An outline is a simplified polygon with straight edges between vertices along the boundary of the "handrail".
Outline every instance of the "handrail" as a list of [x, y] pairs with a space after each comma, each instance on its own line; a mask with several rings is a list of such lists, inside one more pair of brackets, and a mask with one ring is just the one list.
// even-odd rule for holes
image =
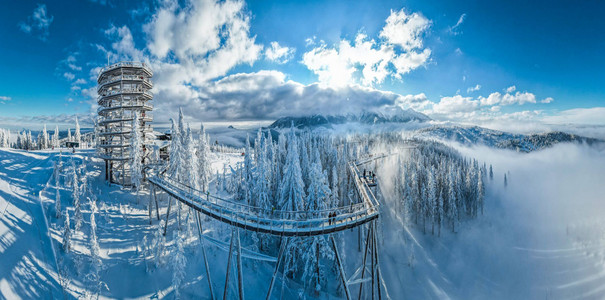
[[[321, 210], [310, 212], [305, 210], [297, 211], [274, 210], [251, 205], [217, 197], [190, 187], [173, 179], [168, 178], [164, 176], [156, 176], [157, 180], [173, 186], [178, 186], [181, 191], [185, 191], [189, 194], [196, 195], [208, 202], [215, 204], [224, 204], [224, 206], [231, 205], [238, 208], [238, 211], [245, 212], [250, 211], [265, 212], [265, 215], [273, 215], [277, 214], [294, 215], [319, 214], [325, 214], [333, 212], [357, 211], [361, 208], [367, 210], [364, 203], [359, 203], [348, 206], [337, 207], [329, 209]], [[278, 219], [272, 218], [276, 220]]]
[[99, 82], [98, 81], [98, 86], [99, 86], [98, 90], [102, 88], [105, 85], [109, 83], [116, 82], [123, 80], [139, 80], [147, 83], [153, 86], [153, 82], [148, 78], [140, 75], [118, 75], [114, 76], [110, 76]]
[[138, 93], [141, 93], [153, 98], [153, 93], [144, 88], [137, 88], [135, 89], [119, 89], [107, 91], [103, 94], [99, 94], [98, 99], [101, 100], [102, 98], [111, 96], [119, 94]]
[[116, 63], [113, 64], [102, 68], [99, 72], [99, 76], [100, 76], [107, 71], [113, 69], [123, 67], [129, 67], [142, 68], [146, 70], [151, 74], [153, 75], [153, 73], [149, 66], [146, 63], [142, 62], [134, 62], [125, 61]]
[[151, 103], [145, 103], [148, 101], [137, 101], [135, 102], [124, 102], [117, 106], [99, 106], [97, 110], [98, 115], [99, 114], [103, 111], [108, 110], [112, 110], [124, 108], [142, 107], [151, 110], [153, 109], [153, 105], [149, 104]]

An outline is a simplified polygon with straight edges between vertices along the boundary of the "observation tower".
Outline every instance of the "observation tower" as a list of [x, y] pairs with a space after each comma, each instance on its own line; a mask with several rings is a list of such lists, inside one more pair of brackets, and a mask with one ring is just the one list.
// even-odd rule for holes
[[153, 131], [151, 126], [152, 118], [151, 112], [153, 108], [151, 101], [154, 95], [149, 91], [153, 86], [151, 79], [153, 73], [147, 64], [140, 62], [119, 62], [108, 66], [100, 70], [98, 77], [98, 118], [96, 127], [97, 133], [97, 150], [99, 157], [105, 160], [106, 180], [126, 186], [131, 185], [130, 171], [132, 130], [133, 120], [136, 112], [138, 112], [142, 150], [143, 164], [148, 160], [150, 146], [153, 138]]

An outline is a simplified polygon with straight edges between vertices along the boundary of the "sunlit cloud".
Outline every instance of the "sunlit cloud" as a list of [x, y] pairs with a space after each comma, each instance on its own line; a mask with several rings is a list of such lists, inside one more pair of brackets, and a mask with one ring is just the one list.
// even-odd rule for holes
[[353, 41], [343, 39], [332, 47], [322, 43], [304, 54], [302, 62], [306, 67], [317, 75], [320, 82], [327, 84], [340, 86], [352, 83], [360, 83], [364, 85], [380, 84], [389, 76], [400, 80], [404, 75], [426, 64], [430, 58], [431, 50], [427, 48], [423, 49], [423, 36], [432, 23], [419, 13], [406, 14], [403, 9], [399, 11], [392, 11], [379, 35], [382, 40], [377, 40], [370, 38], [364, 33], [358, 33]]

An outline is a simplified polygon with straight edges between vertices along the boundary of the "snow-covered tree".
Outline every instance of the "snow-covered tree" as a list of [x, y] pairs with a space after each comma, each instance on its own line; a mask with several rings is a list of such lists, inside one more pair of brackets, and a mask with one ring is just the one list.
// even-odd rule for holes
[[76, 115], [75, 124], [75, 129], [74, 142], [79, 143], [81, 143], [81, 138], [80, 127], [77, 116]]
[[489, 172], [489, 176], [490, 180], [493, 180], [493, 169], [491, 164], [490, 163]]
[[[309, 169], [309, 178], [310, 182], [307, 191], [307, 212], [310, 213], [309, 218], [318, 218], [323, 215], [318, 212], [327, 210], [331, 196], [331, 192], [328, 185], [326, 172], [322, 171], [322, 167], [318, 149], [314, 147], [313, 152], [313, 157], [311, 165]], [[311, 242], [309, 246], [304, 249], [303, 256], [304, 267], [303, 276], [303, 281], [311, 286], [318, 293], [321, 289], [321, 284], [326, 279], [320, 264], [320, 258], [333, 258], [333, 253], [325, 237], [320, 235], [309, 238]]]
[[59, 143], [59, 133], [58, 126], [56, 126], [54, 132], [52, 136], [52, 142], [51, 140], [52, 147], [59, 148], [60, 144]]
[[186, 180], [185, 184], [195, 189], [199, 189], [199, 180], [198, 178], [199, 174], [198, 169], [199, 165], [198, 158], [196, 151], [196, 147], [191, 130], [188, 126], [185, 138], [184, 151], [184, 162], [187, 167], [185, 169], [186, 174], [185, 179]]
[[438, 209], [437, 186], [435, 179], [435, 171], [432, 167], [429, 169], [428, 176], [427, 193], [427, 198], [425, 201], [429, 207], [426, 215], [432, 222], [432, 226], [431, 233], [434, 235], [435, 224], [437, 220], [436, 214]]
[[504, 187], [507, 187], [508, 184], [506, 172], [504, 175]]
[[158, 267], [164, 264], [164, 258], [166, 250], [166, 241], [165, 237], [163, 233], [163, 229], [165, 225], [165, 221], [161, 220], [155, 227], [153, 233], [152, 247], [152, 251], [154, 255], [155, 264], [157, 268]]
[[252, 194], [253, 187], [252, 172], [252, 164], [251, 151], [249, 139], [248, 134], [246, 137], [244, 157], [244, 164], [242, 177], [242, 186], [243, 198], [245, 202], [251, 205], [255, 205], [255, 200]]
[[95, 216], [98, 210], [97, 209], [96, 200], [94, 196], [92, 196], [89, 201], [91, 211], [90, 216], [90, 232], [89, 236], [90, 258], [90, 273], [86, 276], [91, 285], [91, 290], [97, 298], [103, 289], [108, 289], [107, 285], [102, 281], [101, 282], [100, 273], [103, 267], [102, 261], [100, 255], [100, 247], [98, 242], [97, 233], [96, 217]]
[[174, 253], [172, 256], [172, 260], [171, 262], [173, 270], [172, 284], [174, 291], [175, 295], [175, 299], [180, 299], [180, 292], [185, 275], [185, 270], [187, 263], [187, 259], [185, 255], [184, 246], [184, 242], [183, 235], [175, 230], [174, 235], [175, 244], [174, 242]]
[[131, 182], [133, 186], [137, 192], [137, 197], [141, 186], [142, 176], [143, 145], [142, 136], [140, 128], [140, 124], [139, 113], [135, 110], [132, 122], [131, 137], [130, 146]]
[[481, 170], [480, 168], [478, 176], [477, 191], [477, 199], [478, 205], [480, 208], [482, 216], [484, 212], [484, 200], [485, 192], [484, 183], [483, 179], [484, 175], [482, 168]]
[[68, 133], [67, 137], [67, 141], [69, 142], [73, 142], [72, 133], [71, 135], [71, 130], [72, 129], [68, 128], [67, 133]]
[[65, 210], [65, 218], [64, 222], [62, 238], [63, 238], [63, 249], [67, 254], [71, 249], [71, 238], [70, 219], [68, 211], [69, 210]]
[[80, 229], [82, 222], [82, 215], [80, 197], [78, 178], [77, 169], [74, 161], [72, 159], [72, 199], [74, 208], [74, 212], [75, 224], [74, 228], [76, 231]]
[[210, 181], [211, 168], [209, 159], [210, 149], [209, 140], [204, 127], [202, 123], [201, 127], [198, 145], [197, 154], [198, 167], [199, 179], [199, 186], [202, 191], [206, 191], [208, 189], [208, 185]]
[[284, 167], [283, 176], [280, 189], [279, 206], [281, 210], [294, 211], [298, 211], [304, 209], [305, 205], [304, 204], [305, 194], [298, 152], [297, 137], [295, 133], [294, 127], [292, 124], [288, 139], [288, 149]]
[[178, 181], [182, 181], [184, 170], [183, 148], [181, 143], [182, 139], [180, 135], [180, 130], [177, 126], [173, 119], [171, 119], [172, 127], [172, 133], [170, 147], [170, 158], [169, 162], [168, 171], [170, 178]]
[[49, 148], [50, 144], [49, 140], [49, 136], [47, 130], [46, 124], [44, 124], [40, 144], [41, 145], [41, 149], [45, 149]]
[[61, 209], [60, 188], [60, 175], [59, 164], [61, 163], [55, 162], [54, 165], [54, 169], [55, 189], [56, 193], [55, 202], [55, 217], [60, 219], [61, 215]]

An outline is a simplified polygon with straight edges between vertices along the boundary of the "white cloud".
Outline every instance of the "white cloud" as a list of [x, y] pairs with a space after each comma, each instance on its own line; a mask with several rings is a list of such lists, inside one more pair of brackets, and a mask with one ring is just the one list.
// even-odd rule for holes
[[68, 67], [72, 70], [77, 71], [81, 71], [82, 69], [81, 67], [71, 63], [67, 65], [69, 66]]
[[476, 86], [467, 88], [467, 93], [470, 93], [475, 91], [479, 91], [481, 89], [481, 85], [477, 84]]
[[430, 27], [431, 23], [427, 18], [417, 13], [412, 13], [411, 15], [407, 15], [403, 9], [399, 11], [391, 11], [390, 15], [386, 20], [386, 24], [380, 33], [380, 37], [384, 38], [389, 44], [401, 46], [406, 51], [410, 51], [415, 49], [422, 48], [423, 41], [422, 40], [422, 34]]
[[[517, 92], [514, 94], [509, 93], [503, 94], [499, 92], [495, 92], [490, 94], [487, 98], [479, 97], [480, 104], [484, 106], [489, 105], [511, 105], [515, 104], [522, 105], [526, 103], [536, 103], [536, 97], [533, 93], [525, 92]], [[553, 101], [553, 99], [549, 97], [541, 101], [543, 103], [549, 103]]]
[[141, 50], [138, 50], [135, 44], [134, 39], [130, 30], [127, 26], [117, 27], [112, 25], [105, 31], [105, 35], [114, 41], [111, 46], [116, 53], [108, 52], [111, 61], [123, 60], [146, 61], [148, 60]]
[[399, 79], [405, 74], [426, 64], [430, 57], [431, 49], [422, 49], [422, 34], [430, 27], [430, 21], [417, 13], [408, 15], [402, 10], [397, 12], [392, 11], [390, 16], [386, 19], [386, 24], [379, 35], [384, 39], [378, 42], [363, 33], [358, 33], [353, 42], [343, 39], [332, 48], [323, 43], [307, 52], [303, 56], [303, 64], [317, 75], [320, 82], [338, 86], [359, 82], [368, 86], [382, 83], [388, 75]]
[[279, 43], [274, 41], [270, 43], [271, 46], [265, 50], [265, 57], [269, 60], [276, 62], [280, 64], [283, 64], [289, 61], [293, 56], [296, 49], [284, 46], [280, 46]]
[[305, 41], [305, 45], [308, 46], [306, 47], [311, 46], [316, 44], [315, 39], [316, 41], [316, 36], [311, 37], [313, 38], [306, 38]]
[[74, 82], [73, 83], [74, 85], [85, 84], [86, 82], [86, 80], [81, 78], [78, 79]]
[[428, 100], [427, 96], [423, 93], [413, 95], [407, 95], [399, 97], [395, 103], [395, 104], [403, 108], [411, 108], [418, 111], [421, 111], [432, 105], [432, 102]]
[[434, 105], [432, 111], [433, 113], [442, 114], [446, 114], [464, 112], [466, 113], [475, 111], [479, 107], [478, 101], [474, 100], [470, 97], [463, 97], [460, 95], [456, 95], [451, 97], [441, 97], [440, 102]]
[[579, 108], [566, 110], [562, 111], [557, 114], [543, 117], [543, 121], [548, 123], [561, 124], [567, 124], [571, 123], [578, 124], [605, 125], [605, 107], [595, 107], [591, 108]]
[[4, 104], [8, 101], [12, 100], [12, 98], [8, 96], [0, 96], [0, 104]]
[[22, 31], [36, 36], [40, 39], [44, 41], [48, 39], [49, 33], [49, 28], [54, 18], [53, 16], [49, 16], [47, 13], [46, 4], [38, 4], [34, 10], [32, 15], [28, 16], [27, 20], [18, 24], [19, 27]]
[[512, 93], [516, 90], [516, 86], [514, 85], [509, 87], [505, 90], [506, 92], [507, 93]]
[[69, 80], [73, 80], [75, 77], [75, 75], [74, 74], [69, 72], [65, 72], [63, 75], [63, 77]]
[[234, 0], [220, 1], [193, 0], [185, 2], [182, 8], [177, 1], [167, 1], [157, 10], [150, 22], [143, 26], [149, 38], [147, 48], [153, 56], [154, 69], [164, 71], [172, 77], [169, 81], [176, 83], [200, 85], [208, 80], [223, 76], [235, 66], [243, 63], [252, 64], [258, 59], [263, 47], [255, 43], [255, 37], [249, 34], [250, 25], [249, 18], [244, 9], [244, 2]]
[[548, 97], [544, 99], [539, 102], [547, 104], [552, 102], [555, 100], [551, 97]]
[[461, 26], [464, 21], [466, 17], [466, 15], [464, 12], [459, 18], [457, 22], [454, 26], [449, 27], [448, 30], [451, 34], [456, 35], [458, 35], [462, 33], [461, 31], [458, 31], [459, 27]]

